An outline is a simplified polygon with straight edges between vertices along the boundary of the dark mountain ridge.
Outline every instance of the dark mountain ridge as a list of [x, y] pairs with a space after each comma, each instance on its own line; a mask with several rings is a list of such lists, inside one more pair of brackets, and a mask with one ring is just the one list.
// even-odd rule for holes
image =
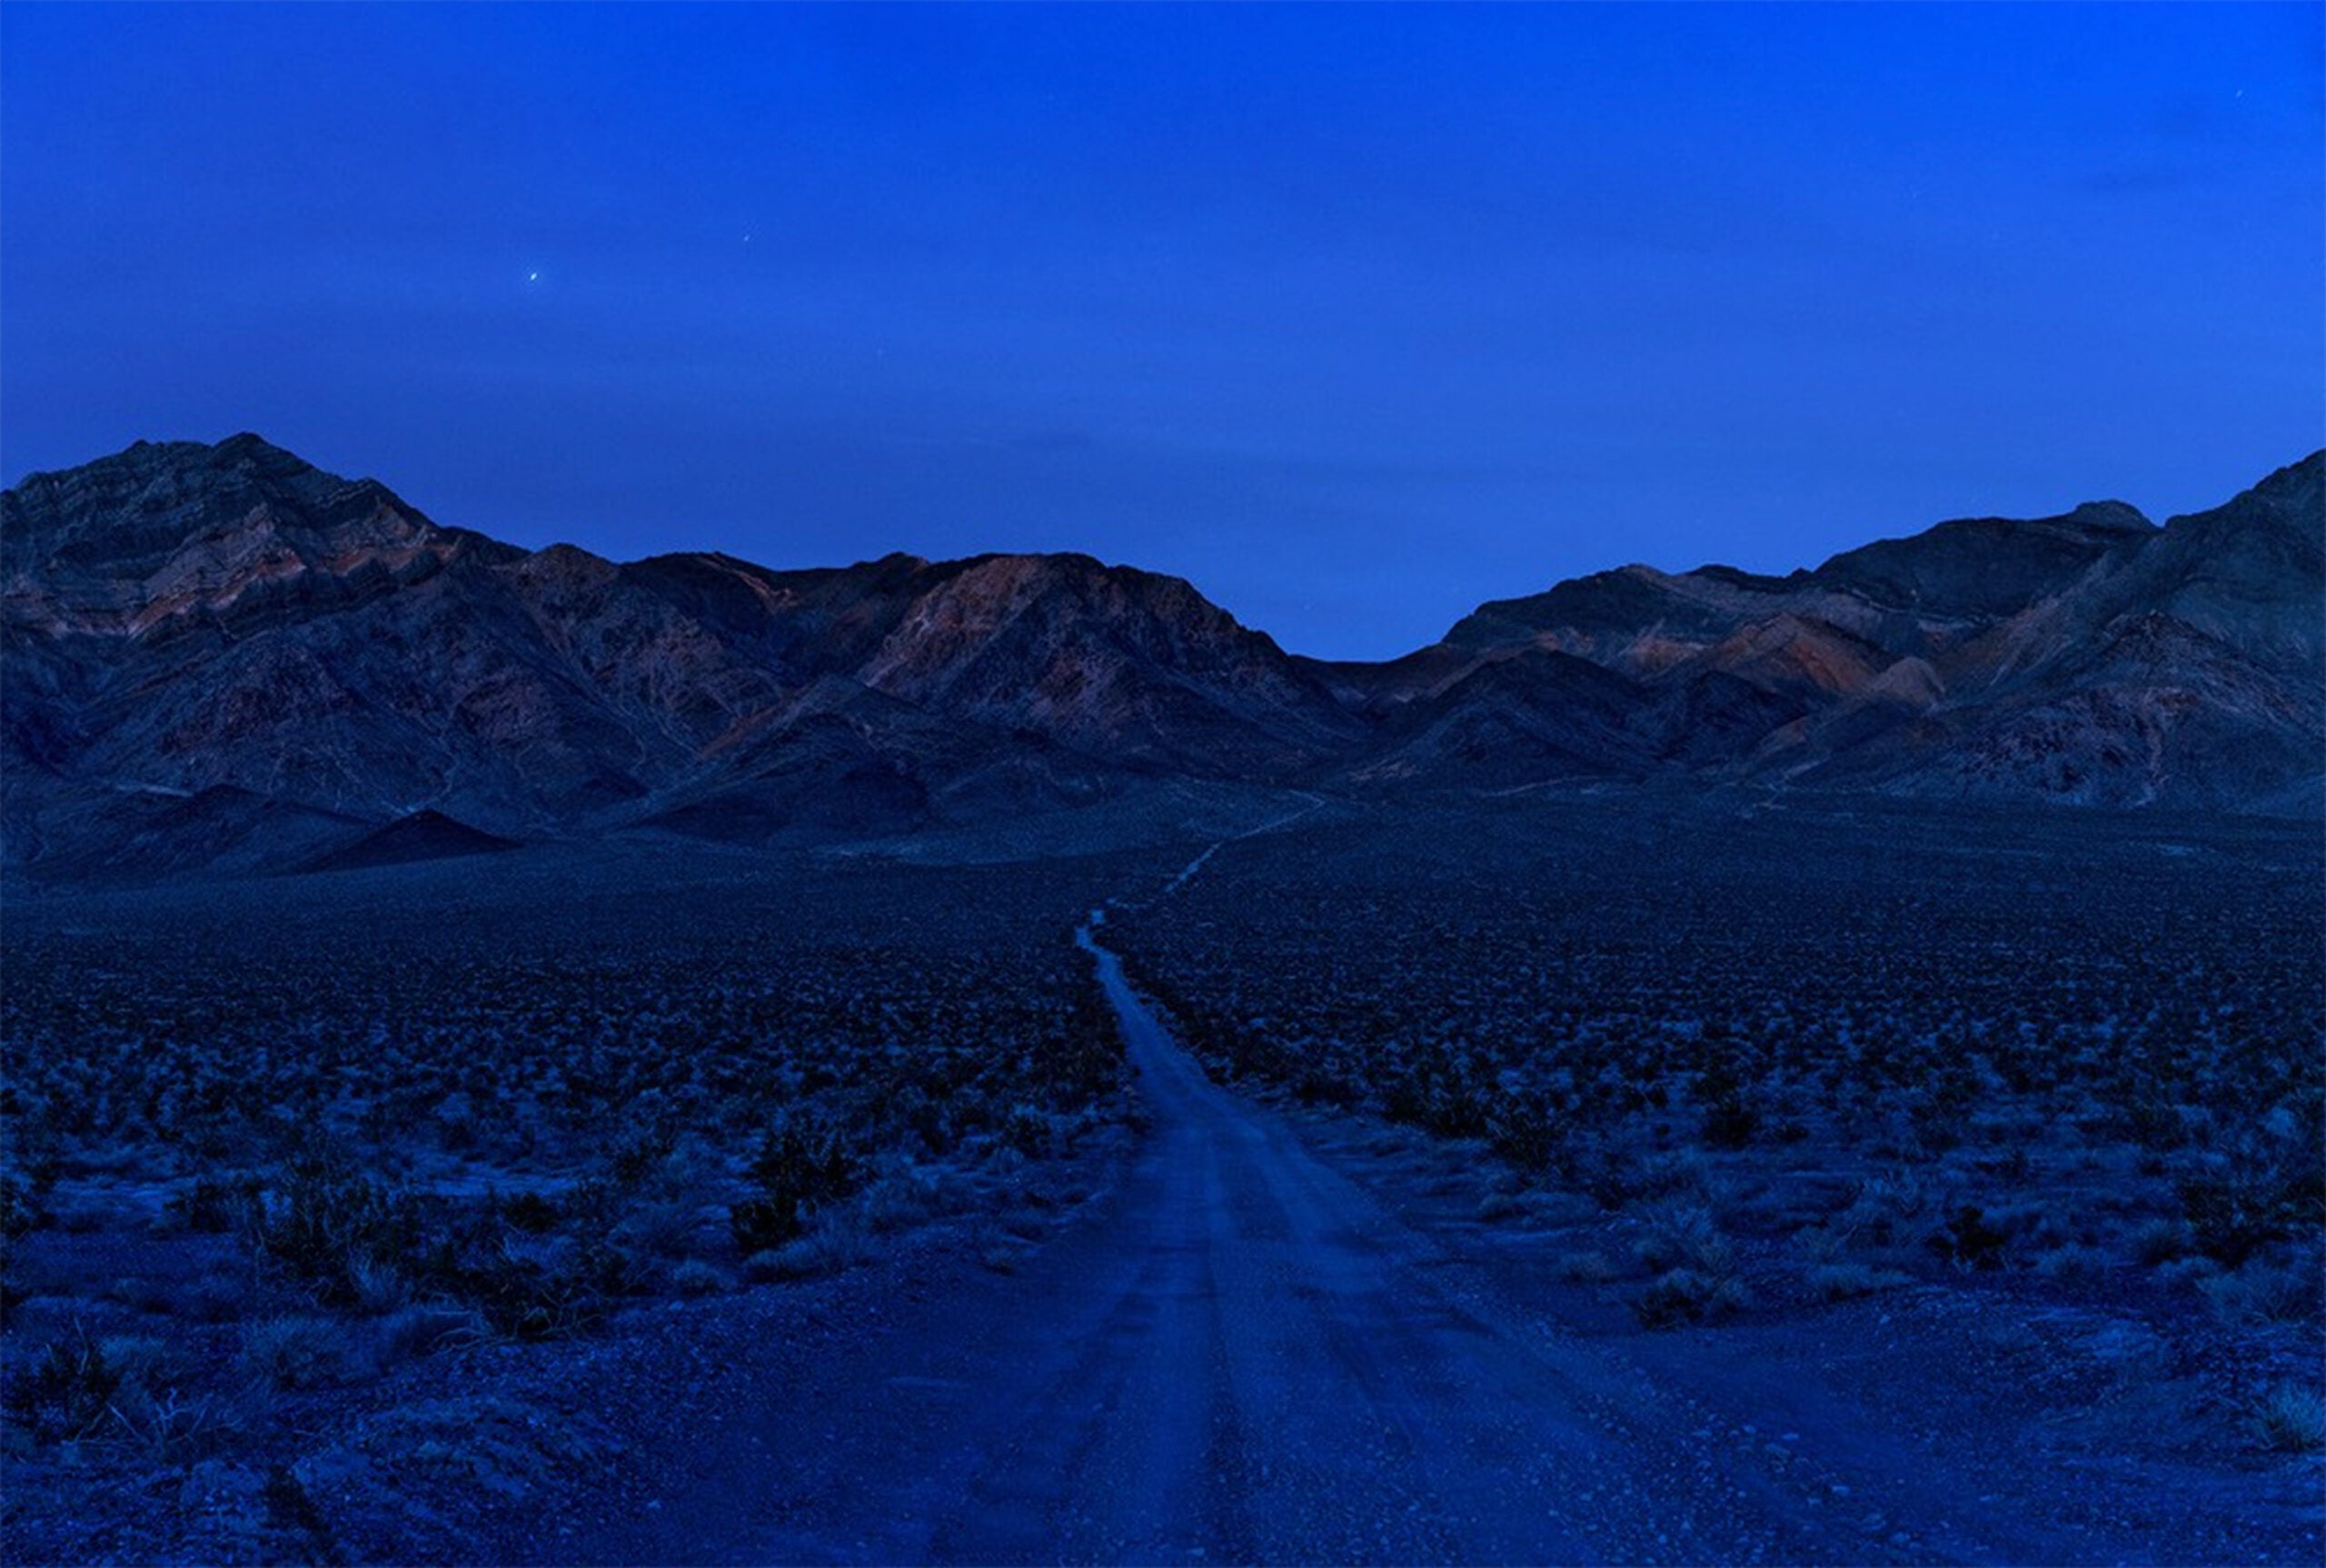
[[1949, 797], [2282, 809], [2317, 797], [2326, 767], [2322, 453], [2281, 471], [2222, 507], [2156, 526], [2117, 501], [2032, 521], [1968, 519], [1848, 551], [1789, 576], [1625, 567], [1480, 607], [1433, 647], [1381, 665], [1297, 660], [1178, 580], [1069, 553], [929, 561], [900, 553], [847, 567], [778, 571], [711, 551], [615, 563], [563, 544], [532, 552], [432, 521], [373, 480], [343, 481], [247, 433], [219, 443], [144, 443], [75, 470], [33, 475], [0, 497], [0, 850], [8, 865], [59, 875], [206, 864], [323, 863], [401, 821], [390, 848], [656, 829], [750, 842], [867, 834], [1083, 804], [1171, 776], [1376, 791], [1672, 779]]

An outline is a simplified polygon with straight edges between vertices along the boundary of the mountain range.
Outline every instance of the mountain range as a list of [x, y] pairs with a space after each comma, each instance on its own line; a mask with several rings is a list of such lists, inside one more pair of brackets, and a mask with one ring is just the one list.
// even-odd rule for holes
[[375, 481], [339, 479], [248, 433], [217, 443], [144, 443], [73, 470], [32, 475], [0, 496], [0, 864], [44, 877], [353, 864], [613, 833], [669, 833], [747, 844], [854, 838], [1087, 805], [1166, 778], [1240, 780], [1365, 795], [1674, 783], [1947, 799], [2284, 812], [2326, 804], [2326, 452], [2282, 469], [2218, 508], [2157, 525], [2120, 501], [2038, 520], [1961, 519], [1775, 578], [1712, 565], [1675, 575], [1633, 565], [1480, 607], [1434, 645], [1382, 664], [1293, 657], [1177, 579], [1073, 555], [990, 555], [939, 563], [900, 554], [831, 570], [772, 571], [714, 551], [616, 563], [565, 544], [530, 551], [431, 520]]

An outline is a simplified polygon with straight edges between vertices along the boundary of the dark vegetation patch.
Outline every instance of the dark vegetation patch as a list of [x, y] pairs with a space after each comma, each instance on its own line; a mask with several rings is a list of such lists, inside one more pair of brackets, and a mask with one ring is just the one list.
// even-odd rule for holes
[[1475, 1143], [1506, 1169], [1490, 1216], [1523, 1218], [1576, 1200], [1628, 1226], [1637, 1248], [1577, 1250], [1564, 1274], [1606, 1285], [1647, 1325], [1705, 1323], [1765, 1306], [1844, 1301], [1916, 1279], [2027, 1278], [2084, 1299], [2159, 1293], [2263, 1335], [2281, 1328], [2316, 1346], [2326, 1217], [2326, 945], [2316, 832], [2289, 824], [2070, 814], [1766, 811], [1754, 815], [1521, 798], [1231, 842], [1180, 889], [1119, 912], [1109, 938], [1219, 1077]]
[[1548, 1270], [1647, 1345], [1888, 1310], [1920, 1280], [2041, 1302], [2164, 1304], [2232, 1343], [2218, 1398], [2261, 1464], [2318, 1452], [2326, 958], [2316, 835], [2290, 826], [2082, 816], [1719, 814], [1523, 797], [1409, 817], [1352, 817], [1228, 843], [1165, 898], [1189, 849], [969, 868], [619, 845], [574, 860], [543, 849], [221, 887], [10, 901], [0, 1014], [0, 1290], [9, 1557], [353, 1560], [414, 1538], [403, 1492], [523, 1500], [608, 1463], [590, 1411], [509, 1399], [483, 1368], [584, 1352], [611, 1317], [846, 1270], [902, 1233], [961, 1229], [990, 1268], [1015, 1266], [1044, 1172], [1088, 1156], [1127, 1118], [1117, 1037], [1067, 933], [1090, 906], [1128, 891], [1107, 938], [1221, 1078], [1427, 1132], [1494, 1167], [1478, 1224], [1540, 1229]]
[[[11, 902], [1, 1026], [8, 1067], [0, 1093], [4, 1434], [11, 1497], [61, 1500], [12, 1512], [10, 1557], [224, 1553], [330, 1561], [341, 1550], [334, 1501], [387, 1484], [454, 1484], [487, 1459], [519, 1479], [566, 1462], [524, 1418], [510, 1417], [511, 1450], [390, 1421], [397, 1450], [353, 1491], [313, 1472], [305, 1436], [362, 1410], [399, 1409], [395, 1380], [444, 1352], [572, 1343], [636, 1306], [845, 1269], [902, 1231], [979, 1218], [1023, 1202], [1041, 1162], [1103, 1146], [1123, 1114], [1119, 1039], [1069, 935], [1079, 916], [1128, 874], [1108, 860], [968, 869], [665, 848], [568, 857], [538, 849], [339, 875]], [[192, 1547], [133, 1533], [105, 1508], [75, 1518], [62, 1498], [177, 1495], [183, 1488], [242, 1523]]]

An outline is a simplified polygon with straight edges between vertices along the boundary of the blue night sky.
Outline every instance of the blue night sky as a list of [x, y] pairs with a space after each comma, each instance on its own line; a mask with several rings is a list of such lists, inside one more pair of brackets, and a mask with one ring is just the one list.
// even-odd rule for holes
[[2326, 9], [2318, 5], [1265, 7], [7, 7], [0, 11], [0, 460], [7, 481], [153, 438], [213, 439], [249, 428], [340, 472], [376, 474], [435, 518], [536, 545], [564, 538], [615, 557], [707, 547], [786, 567], [913, 552], [1075, 549], [1181, 574], [1298, 652], [1384, 657], [1432, 640], [1474, 603], [1629, 560], [1780, 570], [1952, 515], [2042, 512], [2111, 494], [2162, 516], [2209, 505], [2321, 444], [2326, 402]]

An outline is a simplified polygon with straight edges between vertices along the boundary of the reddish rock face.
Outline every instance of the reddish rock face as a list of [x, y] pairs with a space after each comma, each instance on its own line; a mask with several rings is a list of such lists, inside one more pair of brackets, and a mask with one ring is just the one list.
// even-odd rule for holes
[[1785, 578], [1628, 567], [1480, 608], [1438, 645], [1383, 666], [1295, 660], [1178, 581], [1076, 555], [884, 560], [782, 573], [713, 553], [615, 564], [565, 545], [532, 553], [432, 521], [373, 481], [343, 481], [247, 434], [219, 443], [142, 444], [77, 470], [32, 477], [0, 499], [0, 835], [7, 860], [67, 874], [120, 864], [265, 863], [270, 835], [299, 851], [411, 818], [431, 826], [382, 842], [466, 843], [435, 821], [512, 839], [648, 828], [750, 841], [899, 828], [1080, 804], [1161, 776], [1387, 789], [1512, 788], [1658, 776], [2118, 803], [2302, 806], [2324, 772], [2321, 456], [2294, 464], [2222, 508], [2159, 527], [2112, 502], [2029, 522], [1976, 519], [1868, 546]]
[[2218, 509], [2155, 526], [2122, 502], [2092, 502], [2060, 518], [1948, 521], [1910, 539], [1879, 541], [1780, 579], [1710, 567], [1673, 576], [1638, 566], [1561, 584], [1543, 595], [1486, 605], [1450, 631], [1446, 647], [1480, 660], [1526, 648], [1560, 650], [1640, 680], [1650, 698], [1636, 728], [1658, 756], [1716, 776], [1938, 796], [2040, 798], [2087, 802], [2301, 809], [2320, 797], [2326, 759], [2325, 571], [2321, 571], [2322, 454], [2312, 454]]

